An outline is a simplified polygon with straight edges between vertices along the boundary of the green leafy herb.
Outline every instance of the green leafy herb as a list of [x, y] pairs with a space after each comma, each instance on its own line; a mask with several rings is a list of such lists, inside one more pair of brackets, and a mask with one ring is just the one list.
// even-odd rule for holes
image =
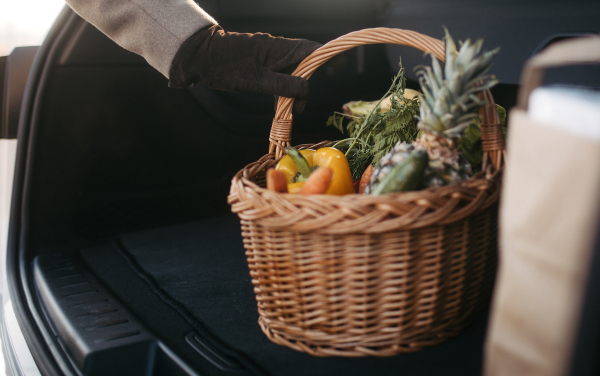
[[[400, 141], [411, 142], [415, 139], [418, 133], [416, 115], [419, 111], [419, 102], [418, 98], [408, 99], [403, 96], [406, 88], [406, 80], [404, 76], [404, 69], [400, 62], [400, 69], [388, 91], [366, 115], [355, 116], [337, 112], [327, 120], [327, 126], [333, 126], [349, 137], [339, 142], [334, 146], [345, 153], [349, 163], [354, 180], [359, 180], [369, 163], [376, 165], [381, 158], [392, 149], [395, 144]], [[381, 102], [389, 96], [391, 104], [388, 112], [381, 112]], [[350, 118], [344, 127], [345, 118]]]

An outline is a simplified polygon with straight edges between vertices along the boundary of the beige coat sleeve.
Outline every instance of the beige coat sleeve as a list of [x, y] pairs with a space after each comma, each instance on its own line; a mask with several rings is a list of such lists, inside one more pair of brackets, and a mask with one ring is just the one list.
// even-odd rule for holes
[[155, 68], [168, 78], [170, 66], [174, 56], [183, 42], [199, 29], [211, 24], [216, 24], [215, 20], [191, 0], [65, 0], [73, 10], [121, 46], [126, 49], [142, 56]]

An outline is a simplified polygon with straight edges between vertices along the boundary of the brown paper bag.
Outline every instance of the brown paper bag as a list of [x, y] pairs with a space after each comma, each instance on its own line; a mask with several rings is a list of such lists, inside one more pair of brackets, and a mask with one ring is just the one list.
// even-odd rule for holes
[[484, 374], [488, 376], [544, 376], [565, 375], [568, 368], [578, 324], [591, 253], [595, 238], [600, 204], [600, 142], [536, 122], [526, 112], [528, 98], [532, 90], [541, 83], [545, 67], [600, 60], [600, 40], [587, 39], [557, 43], [530, 60], [524, 71], [518, 109], [511, 110], [506, 164], [501, 201], [499, 267], [485, 347]]

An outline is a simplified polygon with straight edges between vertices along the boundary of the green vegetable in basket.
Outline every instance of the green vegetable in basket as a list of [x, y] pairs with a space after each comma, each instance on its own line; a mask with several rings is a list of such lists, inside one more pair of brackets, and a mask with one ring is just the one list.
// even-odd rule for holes
[[[400, 62], [400, 69], [391, 86], [385, 94], [379, 101], [371, 102], [358, 101], [349, 103], [344, 106], [344, 113], [337, 112], [327, 120], [327, 125], [335, 127], [344, 134], [351, 136], [337, 143], [334, 147], [344, 152], [348, 160], [354, 181], [360, 180], [363, 173], [370, 163], [376, 165], [380, 158], [388, 152], [398, 141], [412, 142], [418, 133], [415, 115], [419, 112], [419, 101], [414, 90], [406, 89], [406, 80], [404, 76], [404, 69]], [[344, 120], [348, 118], [350, 119], [344, 127]]]
[[427, 153], [423, 150], [414, 150], [401, 162], [393, 167], [385, 177], [374, 189], [372, 195], [379, 195], [387, 193], [407, 191], [416, 190], [420, 186], [424, 171], [427, 166], [428, 158]]

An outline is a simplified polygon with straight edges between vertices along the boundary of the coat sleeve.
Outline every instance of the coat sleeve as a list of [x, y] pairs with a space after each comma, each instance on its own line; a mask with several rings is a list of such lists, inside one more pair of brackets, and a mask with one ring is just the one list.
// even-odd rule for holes
[[218, 23], [192, 0], [66, 0], [72, 9], [122, 47], [142, 56], [155, 68], [168, 78], [172, 60], [182, 43], [199, 29]]

